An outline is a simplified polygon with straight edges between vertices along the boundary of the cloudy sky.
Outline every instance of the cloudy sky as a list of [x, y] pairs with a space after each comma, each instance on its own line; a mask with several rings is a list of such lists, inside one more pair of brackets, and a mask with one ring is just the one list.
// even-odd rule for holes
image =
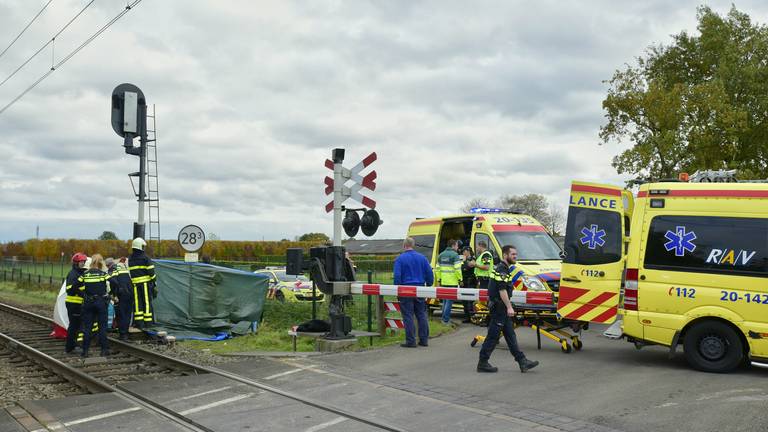
[[[696, 1], [538, 1], [259, 1], [145, 0], [0, 116], [0, 242], [34, 237], [38, 225], [41, 237], [94, 238], [106, 229], [128, 239], [137, 208], [127, 174], [137, 169], [137, 158], [123, 154], [121, 140], [110, 127], [110, 94], [115, 85], [126, 81], [138, 85], [157, 108], [162, 237], [175, 238], [179, 227], [192, 222], [224, 239], [281, 239], [316, 231], [332, 233], [332, 219], [324, 212], [323, 163], [334, 147], [346, 147], [349, 166], [373, 151], [377, 151], [378, 188], [372, 195], [385, 222], [375, 238], [402, 237], [411, 219], [454, 212], [468, 199], [479, 196], [495, 198], [503, 194], [540, 193], [565, 207], [571, 179], [619, 183], [623, 180], [610, 165], [611, 157], [623, 148], [618, 145], [598, 146], [598, 130], [603, 120], [601, 102], [607, 88], [602, 82], [653, 43], [669, 43], [671, 33], [695, 29]], [[58, 38], [0, 88], [0, 109], [124, 8], [126, 0], [97, 0]], [[82, 0], [56, 0], [0, 60], [0, 81], [5, 79], [89, 2]], [[0, 0], [0, 50], [4, 49], [48, 0]], [[759, 22], [768, 22], [768, 6], [756, 0], [735, 4]], [[731, 1], [709, 2], [710, 6], [725, 14]]]

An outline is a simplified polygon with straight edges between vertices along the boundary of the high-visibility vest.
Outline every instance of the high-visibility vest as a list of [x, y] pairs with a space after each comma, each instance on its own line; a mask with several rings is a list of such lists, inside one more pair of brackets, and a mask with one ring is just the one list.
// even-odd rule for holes
[[462, 279], [462, 273], [461, 268], [462, 262], [458, 254], [452, 249], [448, 248], [438, 256], [438, 260], [440, 284], [444, 286], [458, 286]]
[[[476, 265], [474, 269], [474, 273], [476, 277], [489, 278], [493, 267], [493, 259], [492, 255], [490, 251], [486, 250], [479, 255], [476, 260]], [[484, 270], [480, 269], [477, 265], [487, 265], [488, 269]]]

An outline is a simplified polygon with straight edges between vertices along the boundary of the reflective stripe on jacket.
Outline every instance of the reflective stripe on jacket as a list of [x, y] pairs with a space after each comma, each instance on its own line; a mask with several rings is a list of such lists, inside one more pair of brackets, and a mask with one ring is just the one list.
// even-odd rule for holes
[[462, 273], [461, 269], [462, 261], [457, 252], [450, 248], [446, 248], [438, 257], [438, 266], [439, 270], [438, 274], [441, 286], [458, 286], [462, 279]]

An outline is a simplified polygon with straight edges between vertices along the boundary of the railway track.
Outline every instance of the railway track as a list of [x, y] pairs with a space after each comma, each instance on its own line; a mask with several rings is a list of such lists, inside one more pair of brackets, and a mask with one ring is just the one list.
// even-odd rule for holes
[[110, 337], [110, 349], [112, 353], [105, 361], [83, 361], [80, 357], [64, 354], [63, 342], [49, 336], [53, 324], [52, 320], [15, 307], [0, 303], [0, 341], [14, 356], [21, 357], [55, 375], [88, 393], [115, 393], [191, 431], [215, 432], [215, 430], [201, 424], [154, 401], [151, 396], [138, 393], [126, 387], [127, 383], [150, 380], [171, 380], [177, 377], [214, 374], [271, 394], [278, 398], [286, 398], [317, 409], [335, 414], [375, 429], [394, 432], [400, 432], [404, 429], [346, 411], [342, 409], [261, 383], [248, 378], [212, 367], [197, 365], [183, 360], [170, 357]]

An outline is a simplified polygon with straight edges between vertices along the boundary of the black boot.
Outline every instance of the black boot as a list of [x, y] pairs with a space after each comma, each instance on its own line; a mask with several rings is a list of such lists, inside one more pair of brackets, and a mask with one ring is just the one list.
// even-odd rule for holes
[[522, 358], [519, 362], [518, 361], [521, 373], [524, 373], [529, 370], [537, 366], [540, 363], [537, 361], [531, 361], [526, 358]]
[[481, 372], [494, 373], [498, 371], [498, 368], [493, 366], [486, 360], [480, 360], [478, 363], [477, 368], [477, 372]]

